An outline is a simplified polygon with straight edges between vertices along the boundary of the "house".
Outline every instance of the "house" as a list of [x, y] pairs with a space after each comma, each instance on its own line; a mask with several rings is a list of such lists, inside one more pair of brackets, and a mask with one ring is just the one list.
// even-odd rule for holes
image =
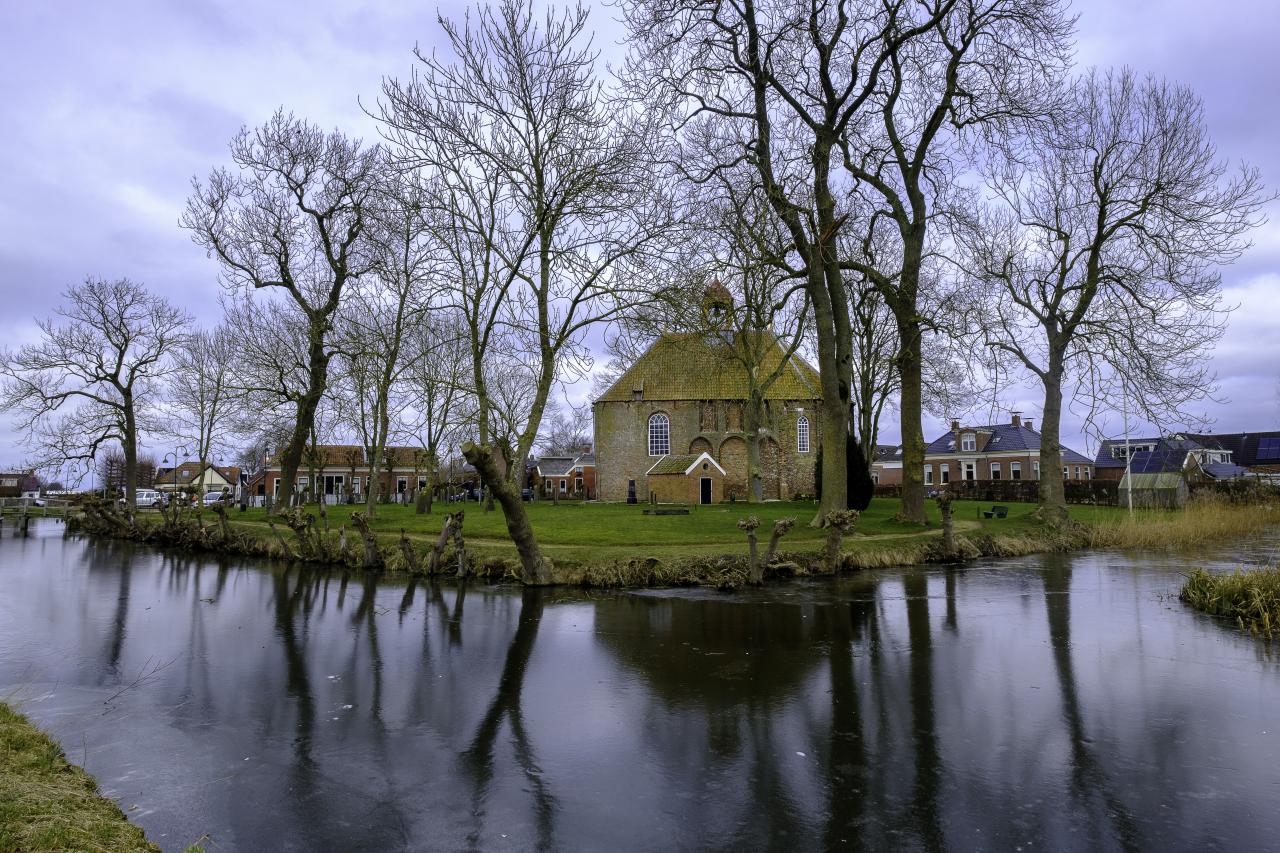
[[[650, 470], [663, 457], [707, 454], [725, 473], [723, 487], [716, 499], [747, 498], [747, 446], [744, 420], [750, 377], [738, 355], [747, 341], [739, 335], [722, 328], [700, 333], [663, 333], [593, 404], [597, 493], [600, 500], [621, 501], [637, 495], [643, 499]], [[814, 461], [822, 438], [820, 428], [821, 384], [816, 370], [769, 335], [757, 376], [781, 372], [764, 394], [764, 411], [759, 433], [762, 494], [767, 499], [780, 499], [814, 491]], [[704, 304], [717, 308], [733, 305], [727, 290], [715, 283], [708, 289]]]
[[533, 470], [531, 487], [541, 495], [552, 497], [558, 493], [561, 498], [594, 499], [596, 492], [596, 464], [594, 454], [590, 452], [590, 448], [584, 448], [582, 453], [575, 456], [539, 457]]
[[241, 485], [241, 469], [234, 466], [217, 466], [206, 463], [202, 474], [199, 461], [188, 461], [173, 468], [165, 467], [157, 468], [153, 481], [152, 487], [161, 492], [189, 491], [201, 494], [208, 492], [227, 490], [235, 494]]
[[[1009, 423], [963, 427], [957, 419], [952, 421], [950, 430], [932, 441], [926, 448], [923, 477], [926, 487], [946, 484], [954, 480], [1040, 480], [1041, 434], [1033, 430], [1033, 422], [1013, 412]], [[1083, 455], [1064, 446], [1062, 450], [1063, 480], [1088, 480], [1094, 477], [1094, 463]], [[901, 446], [891, 456], [883, 457], [872, 463], [873, 479], [877, 484], [901, 484], [903, 480]]]
[[657, 503], [681, 503], [710, 504], [723, 499], [726, 470], [705, 451], [699, 454], [669, 454], [658, 459], [646, 473], [647, 492]]
[[1280, 478], [1280, 432], [1212, 435], [1181, 432], [1165, 437], [1148, 438], [1108, 439], [1101, 443], [1095, 463], [1100, 478], [1120, 480], [1124, 476], [1127, 457], [1160, 452], [1177, 454], [1176, 462], [1192, 482], [1199, 480], [1226, 480], [1244, 477]]
[[[296, 489], [310, 500], [321, 493], [329, 504], [363, 501], [370, 484], [365, 449], [358, 445], [314, 445], [304, 449], [297, 473]], [[392, 446], [385, 448], [372, 484], [384, 495], [398, 503], [411, 502], [418, 492], [429, 485], [432, 464], [429, 454], [421, 448]], [[260, 504], [266, 496], [278, 497], [282, 469], [278, 456], [269, 460], [263, 471], [250, 482], [250, 495]]]
[[31, 472], [10, 472], [0, 472], [0, 498], [7, 497], [20, 497], [34, 490], [38, 495], [39, 481]]

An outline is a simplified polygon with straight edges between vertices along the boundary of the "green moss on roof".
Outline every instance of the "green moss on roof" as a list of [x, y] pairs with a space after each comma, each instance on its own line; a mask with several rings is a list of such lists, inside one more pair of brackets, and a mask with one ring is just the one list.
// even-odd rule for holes
[[[662, 335], [596, 402], [622, 402], [634, 400], [634, 391], [642, 391], [644, 401], [680, 400], [745, 400], [749, 390], [748, 374], [742, 360], [736, 356], [733, 347], [740, 345], [740, 338], [731, 344], [714, 334], [692, 333], [670, 333]], [[816, 370], [797, 355], [792, 355], [789, 364], [763, 395], [767, 400], [816, 400], [821, 398], [820, 378]], [[768, 343], [758, 374], [762, 379], [770, 375], [785, 356], [785, 348], [774, 338]]]
[[665, 456], [648, 471], [648, 475], [673, 474], [683, 474], [702, 454], [679, 454]]

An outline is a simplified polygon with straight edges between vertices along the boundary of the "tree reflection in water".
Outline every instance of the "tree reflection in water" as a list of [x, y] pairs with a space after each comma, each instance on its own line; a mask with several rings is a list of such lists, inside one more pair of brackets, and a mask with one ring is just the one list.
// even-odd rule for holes
[[[553, 850], [554, 818], [557, 806], [540, 768], [524, 722], [521, 699], [525, 676], [544, 610], [544, 591], [535, 587], [524, 587], [517, 627], [507, 652], [497, 691], [480, 723], [470, 744], [461, 756], [463, 767], [472, 777], [472, 812], [477, 822], [468, 839], [473, 846], [480, 843], [485, 801], [493, 781], [495, 743], [505, 717], [509, 727], [516, 761], [527, 780], [533, 798], [538, 837], [537, 850]], [[462, 588], [460, 588], [455, 613], [455, 623], [461, 623]]]
[[1117, 844], [1126, 850], [1144, 849], [1136, 821], [1130, 809], [1117, 797], [1114, 784], [1098, 761], [1093, 742], [1087, 737], [1079, 699], [1071, 653], [1071, 631], [1070, 592], [1072, 573], [1072, 556], [1063, 554], [1048, 554], [1043, 556], [1043, 575], [1049, 637], [1063, 705], [1063, 716], [1070, 744], [1072, 764], [1072, 793], [1083, 809], [1088, 810], [1095, 794], [1102, 799], [1105, 820], [1090, 821], [1091, 845], [1095, 850], [1108, 846], [1098, 833], [1109, 822]]

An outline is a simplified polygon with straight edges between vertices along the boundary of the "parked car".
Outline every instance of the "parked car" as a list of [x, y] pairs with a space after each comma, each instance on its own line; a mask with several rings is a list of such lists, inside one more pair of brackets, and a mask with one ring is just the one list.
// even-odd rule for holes
[[202, 502], [204, 506], [212, 506], [223, 502], [225, 496], [229, 500], [229, 493], [226, 493], [219, 491], [209, 492], [204, 495]]
[[[137, 489], [135, 493], [136, 506], [139, 508], [150, 507], [154, 507], [163, 505], [163, 496], [158, 491], [151, 489]], [[127, 497], [123, 495], [117, 501], [123, 506], [127, 501]]]
[[534, 498], [534, 490], [531, 488], [523, 488], [521, 494], [522, 500], [525, 502], [531, 502]]

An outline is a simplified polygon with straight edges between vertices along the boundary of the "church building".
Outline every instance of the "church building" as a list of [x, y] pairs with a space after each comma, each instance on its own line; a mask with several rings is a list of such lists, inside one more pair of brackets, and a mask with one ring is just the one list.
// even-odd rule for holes
[[[743, 421], [749, 388], [747, 367], [739, 354], [740, 336], [721, 327], [707, 332], [664, 333], [593, 405], [598, 499], [607, 501], [646, 500], [652, 490], [663, 500], [674, 493], [667, 481], [674, 470], [698, 479], [687, 492], [703, 503], [747, 499], [747, 448]], [[755, 375], [768, 377], [784, 358], [788, 363], [765, 393], [760, 446], [762, 497], [767, 500], [814, 494], [814, 465], [820, 441], [821, 386], [817, 371], [771, 336]], [[728, 291], [714, 283], [707, 299], [730, 300]], [[704, 452], [714, 464], [695, 464]]]

